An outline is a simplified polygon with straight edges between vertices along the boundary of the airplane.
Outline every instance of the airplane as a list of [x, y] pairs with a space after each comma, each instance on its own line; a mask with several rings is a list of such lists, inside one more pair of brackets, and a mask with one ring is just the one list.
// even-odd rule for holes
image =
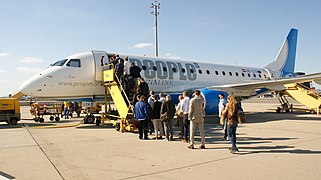
[[[192, 61], [172, 59], [159, 57], [150, 57], [120, 54], [120, 58], [128, 56], [131, 63], [133, 62], [142, 69], [141, 75], [149, 85], [150, 89], [156, 92], [162, 92], [175, 95], [181, 94], [185, 90], [191, 90], [200, 89], [206, 101], [206, 114], [214, 114], [218, 113], [218, 96], [220, 93], [229, 94], [242, 98], [247, 98], [255, 96], [268, 91], [278, 91], [286, 89], [284, 84], [321, 80], [321, 73], [305, 75], [298, 75], [294, 73], [298, 30], [292, 28], [288, 34], [275, 60], [264, 67], [252, 67], [207, 63], [196, 60]], [[94, 97], [104, 96], [104, 88], [102, 85], [102, 74], [103, 66], [109, 63], [109, 58], [116, 53], [108, 53], [105, 51], [91, 50], [93, 51], [75, 54], [64, 58], [54, 63], [44, 70], [24, 82], [19, 88], [19, 92], [35, 98], [47, 98], [60, 99]], [[178, 98], [171, 98], [175, 100]]]

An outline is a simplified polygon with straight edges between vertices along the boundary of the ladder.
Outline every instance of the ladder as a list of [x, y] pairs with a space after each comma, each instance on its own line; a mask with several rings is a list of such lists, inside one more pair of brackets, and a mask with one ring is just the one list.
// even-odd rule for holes
[[321, 98], [321, 97], [319, 93], [313, 90], [306, 86], [302, 83], [293, 83], [289, 84], [286, 84], [286, 92], [297, 101], [311, 109], [311, 111], [317, 112], [318, 116], [320, 112]]
[[[103, 76], [103, 84], [105, 88], [105, 113], [102, 114], [102, 126], [104, 127], [105, 120], [111, 121], [114, 126], [115, 126], [116, 130], [119, 130], [120, 132], [129, 131], [135, 131], [136, 129], [135, 122], [133, 119], [133, 111], [134, 113], [133, 107], [124, 90], [118, 78], [115, 74], [115, 70], [113, 64], [109, 64], [105, 66], [104, 66], [102, 74]], [[115, 106], [117, 113], [118, 111], [117, 115], [111, 113], [111, 108], [110, 106], [112, 100]], [[107, 111], [107, 103], [109, 106], [109, 111]], [[118, 120], [112, 120], [112, 118], [116, 118]]]

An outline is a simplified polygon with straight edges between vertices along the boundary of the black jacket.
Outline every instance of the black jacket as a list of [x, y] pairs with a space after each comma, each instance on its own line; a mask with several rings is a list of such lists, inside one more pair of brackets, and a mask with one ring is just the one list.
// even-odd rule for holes
[[171, 120], [174, 116], [176, 111], [175, 106], [171, 101], [167, 101], [163, 103], [161, 109], [161, 114], [165, 114], [163, 113], [167, 112], [167, 115]]
[[156, 101], [153, 103], [152, 112], [152, 119], [160, 119], [160, 112], [162, 104], [160, 101]]

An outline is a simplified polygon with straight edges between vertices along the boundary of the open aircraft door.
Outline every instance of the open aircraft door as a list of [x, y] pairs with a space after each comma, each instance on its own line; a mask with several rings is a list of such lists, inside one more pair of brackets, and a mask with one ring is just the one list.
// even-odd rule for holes
[[93, 55], [94, 59], [95, 67], [95, 80], [98, 81], [102, 81], [102, 73], [103, 67], [104, 65], [109, 63], [109, 61], [107, 53], [108, 52], [96, 50], [92, 50]]

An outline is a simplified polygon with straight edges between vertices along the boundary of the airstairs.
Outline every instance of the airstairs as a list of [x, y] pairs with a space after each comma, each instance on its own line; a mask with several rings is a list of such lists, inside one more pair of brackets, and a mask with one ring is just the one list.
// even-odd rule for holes
[[321, 95], [317, 92], [315, 90], [311, 89], [303, 84], [304, 83], [293, 83], [291, 84], [286, 84], [286, 93], [292, 97], [297, 101], [302, 104], [311, 109], [311, 111], [317, 112], [318, 116], [320, 112], [321, 100]]
[[[105, 89], [105, 110], [102, 116], [102, 124], [103, 128], [106, 121], [112, 122], [115, 128], [121, 132], [128, 131], [133, 131], [136, 129], [135, 122], [133, 118], [133, 107], [124, 90], [118, 78], [115, 74], [114, 65], [110, 64], [103, 67], [103, 82]], [[116, 110], [116, 114], [112, 112], [111, 103], [115, 106]]]

